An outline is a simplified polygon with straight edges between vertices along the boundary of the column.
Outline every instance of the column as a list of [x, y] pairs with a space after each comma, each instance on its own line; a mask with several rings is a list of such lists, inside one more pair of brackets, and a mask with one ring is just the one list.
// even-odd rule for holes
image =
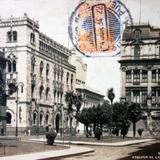
[[142, 83], [142, 70], [140, 70], [140, 83]]
[[151, 93], [152, 79], [152, 71], [150, 70], [148, 70], [148, 84], [147, 91], [147, 95], [150, 95], [151, 97]]
[[156, 71], [156, 82], [158, 82], [158, 68]]
[[131, 71], [131, 83], [133, 83], [133, 68]]
[[121, 69], [121, 84], [120, 93], [120, 97], [125, 97], [125, 90], [126, 78], [126, 74], [125, 70]]
[[131, 90], [131, 102], [133, 102], [133, 90]]
[[140, 104], [142, 104], [142, 90], [140, 90]]

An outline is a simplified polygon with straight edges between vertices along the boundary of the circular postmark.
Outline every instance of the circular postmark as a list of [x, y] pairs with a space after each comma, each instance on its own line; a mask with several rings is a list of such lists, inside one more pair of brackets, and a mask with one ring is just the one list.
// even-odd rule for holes
[[[88, 56], [100, 56], [115, 55], [119, 53], [120, 51], [120, 46], [121, 34], [122, 26], [125, 24], [130, 25], [128, 24], [132, 24], [132, 19], [131, 15], [129, 11], [124, 4], [119, 1], [115, 0], [110, 1], [102, 0], [88, 0], [81, 2], [75, 9], [70, 16], [69, 31], [69, 35], [72, 42], [74, 46], [79, 52]], [[121, 18], [121, 17], [123, 17], [123, 22]]]

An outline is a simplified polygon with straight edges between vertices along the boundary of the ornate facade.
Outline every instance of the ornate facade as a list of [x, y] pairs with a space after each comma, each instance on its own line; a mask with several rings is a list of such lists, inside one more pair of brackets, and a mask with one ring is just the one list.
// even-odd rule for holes
[[[131, 26], [127, 26], [123, 34], [122, 46], [121, 55], [121, 59], [119, 62], [121, 65], [121, 98], [125, 97], [128, 102], [135, 102], [140, 103], [144, 110], [146, 110], [145, 114], [150, 118], [150, 121], [156, 118], [156, 119], [160, 117], [160, 111], [159, 113], [160, 107], [160, 28], [154, 28], [148, 24], [140, 25]], [[153, 131], [153, 125], [151, 130]]]
[[44, 132], [46, 126], [50, 125], [56, 129], [58, 133], [59, 132], [68, 125], [68, 118], [66, 106], [64, 97], [67, 90], [75, 90], [75, 76], [76, 70], [74, 66], [69, 63], [69, 56], [71, 56], [71, 51], [39, 31], [39, 26], [38, 22], [31, 20], [25, 13], [24, 17], [18, 18], [0, 19], [0, 47], [4, 49], [5, 55], [8, 60], [6, 70], [7, 87], [6, 90], [8, 90], [9, 84], [16, 84], [18, 90], [13, 94], [8, 97], [7, 102], [7, 133], [12, 133], [14, 135], [15, 129], [18, 125], [18, 132], [20, 133], [29, 131], [33, 134], [35, 133], [39, 134]]

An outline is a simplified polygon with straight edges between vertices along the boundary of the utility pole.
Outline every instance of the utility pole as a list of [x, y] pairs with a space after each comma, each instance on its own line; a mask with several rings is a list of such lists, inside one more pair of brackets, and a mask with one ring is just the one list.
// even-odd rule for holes
[[5, 56], [3, 51], [0, 51], [0, 135], [5, 135], [6, 133], [6, 76], [5, 72], [6, 68], [6, 61]]

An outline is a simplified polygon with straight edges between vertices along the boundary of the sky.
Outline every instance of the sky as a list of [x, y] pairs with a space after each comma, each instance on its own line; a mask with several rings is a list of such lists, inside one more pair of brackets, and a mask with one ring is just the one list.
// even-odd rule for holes
[[[12, 15], [14, 17], [22, 17], [26, 12], [31, 19], [38, 20], [40, 25], [40, 31], [67, 47], [73, 48], [71, 41], [69, 40], [68, 31], [68, 24], [70, 15], [79, 1], [77, 0], [0, 0], [0, 18], [8, 18]], [[116, 57], [90, 58], [82, 57], [88, 66], [87, 81], [87, 85], [92, 88], [101, 91], [105, 96], [108, 88], [113, 87], [116, 96], [116, 100], [118, 100], [120, 96], [120, 67], [118, 61], [121, 57]], [[160, 27], [160, 0], [123, 0], [122, 1], [126, 6], [129, 10], [132, 16], [134, 23], [142, 22], [147, 23], [149, 22], [152, 26]], [[140, 1], [141, 1], [141, 8], [140, 5]], [[141, 17], [140, 15], [141, 12]]]

